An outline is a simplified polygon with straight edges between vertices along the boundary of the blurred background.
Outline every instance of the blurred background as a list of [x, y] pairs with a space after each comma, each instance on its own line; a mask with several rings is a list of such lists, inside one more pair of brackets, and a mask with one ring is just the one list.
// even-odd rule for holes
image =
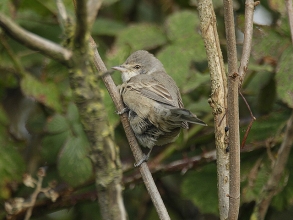
[[[103, 3], [92, 29], [92, 35], [98, 46], [98, 50], [108, 69], [123, 62], [133, 52], [140, 49], [148, 50], [159, 59], [180, 88], [185, 106], [208, 124], [208, 128], [192, 125], [189, 130], [182, 131], [176, 142], [167, 146], [155, 147], [148, 163], [153, 170], [156, 183], [172, 219], [218, 219], [217, 180], [216, 170], [213, 116], [208, 101], [210, 93], [210, 77], [204, 44], [200, 32], [196, 0], [108, 0]], [[69, 83], [69, 74], [67, 68], [36, 51], [32, 51], [9, 37], [0, 28], [0, 201], [0, 218], [5, 220], [4, 202], [15, 197], [29, 198], [34, 189], [28, 187], [23, 184], [23, 176], [26, 172], [36, 178], [39, 167], [45, 167], [46, 173], [42, 187], [53, 186], [60, 197], [55, 204], [42, 195], [39, 196], [32, 219], [64, 220], [69, 219], [100, 219], [92, 166], [88, 157], [89, 145], [80, 122], [78, 111], [74, 103]], [[284, 129], [293, 107], [293, 53], [286, 10], [283, 1], [266, 0], [256, 7], [254, 19], [255, 24], [252, 51], [247, 75], [241, 90], [257, 119], [253, 125], [241, 154], [241, 206], [239, 219], [249, 219], [256, 200], [260, 196], [262, 187], [266, 183], [278, 149], [283, 139]], [[98, 81], [104, 89], [104, 101], [123, 165], [124, 202], [130, 219], [159, 219], [142, 181], [137, 176], [138, 170], [133, 168], [134, 161], [116, 110], [102, 82]], [[27, 30], [57, 43], [65, 45], [70, 41], [63, 36], [58, 20], [58, 12], [54, 1], [46, 0], [0, 0], [0, 12], [10, 17], [18, 24]], [[293, 213], [293, 179], [289, 172], [293, 170], [293, 159], [289, 160], [279, 187], [279, 193], [274, 197], [266, 219], [290, 219]], [[245, 0], [234, 0], [237, 35], [237, 46], [239, 58], [242, 50]], [[226, 46], [222, 0], [213, 0], [222, 52], [226, 63]], [[241, 140], [251, 119], [250, 113], [244, 102], [240, 97], [240, 106]], [[68, 13], [74, 21], [74, 8], [71, 0], [63, 0]], [[121, 84], [120, 74], [116, 71], [112, 76], [116, 84]]]

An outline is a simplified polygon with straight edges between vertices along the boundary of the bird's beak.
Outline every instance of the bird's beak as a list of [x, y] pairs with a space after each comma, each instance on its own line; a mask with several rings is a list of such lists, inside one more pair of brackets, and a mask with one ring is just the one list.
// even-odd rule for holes
[[117, 70], [121, 72], [123, 72], [127, 70], [127, 68], [125, 66], [121, 65], [120, 66], [116, 66], [112, 67], [112, 69]]

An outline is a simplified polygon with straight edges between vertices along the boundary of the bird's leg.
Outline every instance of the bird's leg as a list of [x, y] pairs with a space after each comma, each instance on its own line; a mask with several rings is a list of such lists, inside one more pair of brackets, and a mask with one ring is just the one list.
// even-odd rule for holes
[[121, 115], [129, 111], [130, 110], [126, 105], [126, 107], [121, 110], [123, 111], [117, 111], [116, 113], [119, 115]]
[[147, 154], [143, 154], [143, 155], [142, 159], [138, 161], [138, 162], [134, 164], [134, 167], [137, 167], [141, 165], [142, 163], [147, 162], [150, 156], [150, 154], [152, 150], [152, 148], [150, 148], [149, 152]]

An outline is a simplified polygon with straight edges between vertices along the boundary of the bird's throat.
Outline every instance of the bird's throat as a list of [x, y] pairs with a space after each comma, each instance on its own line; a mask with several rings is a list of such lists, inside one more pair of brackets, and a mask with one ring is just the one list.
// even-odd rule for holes
[[126, 72], [122, 72], [121, 76], [122, 74], [122, 80], [123, 82], [127, 82], [129, 80], [133, 77], [140, 74], [136, 73], [138, 72], [130, 71], [124, 71]]

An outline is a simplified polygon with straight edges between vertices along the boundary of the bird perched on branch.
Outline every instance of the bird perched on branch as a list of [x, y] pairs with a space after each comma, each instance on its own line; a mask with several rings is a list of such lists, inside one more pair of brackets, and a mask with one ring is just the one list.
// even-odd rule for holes
[[206, 124], [195, 115], [188, 110], [185, 109], [182, 100], [179, 89], [174, 81], [166, 72], [161, 62], [147, 51], [139, 50], [130, 55], [122, 65], [113, 67], [112, 68], [121, 72], [123, 84], [118, 87], [124, 103], [126, 107], [120, 114], [128, 111], [128, 119], [131, 127], [138, 141], [141, 145], [150, 149], [147, 155], [135, 165], [138, 166], [149, 158], [150, 152], [155, 145], [163, 145], [175, 141], [179, 134], [181, 128], [188, 129], [188, 123], [200, 124], [206, 126]]

